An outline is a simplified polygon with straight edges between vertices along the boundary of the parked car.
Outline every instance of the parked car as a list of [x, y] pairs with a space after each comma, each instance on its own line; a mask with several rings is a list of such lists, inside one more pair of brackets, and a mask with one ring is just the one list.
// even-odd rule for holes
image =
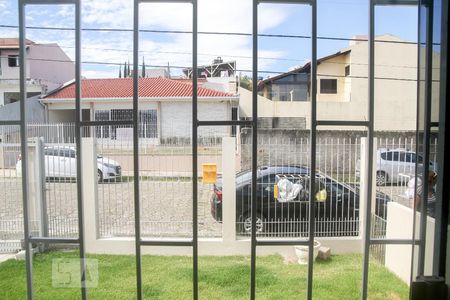
[[[279, 226], [284, 223], [290, 224], [302, 222], [306, 225], [309, 218], [309, 193], [299, 193], [298, 197], [292, 201], [280, 202], [275, 196], [274, 190], [277, 189], [277, 178], [283, 177], [288, 178], [295, 178], [301, 176], [308, 178], [309, 171], [308, 167], [294, 166], [266, 166], [257, 169], [257, 233], [274, 230], [279, 230]], [[359, 224], [359, 188], [338, 181], [318, 171], [317, 177], [319, 185], [315, 191], [326, 189], [326, 199], [322, 201], [316, 201], [315, 210], [315, 220], [321, 220], [323, 225], [327, 227], [328, 231], [338, 234], [338, 221], [353, 221]], [[239, 225], [238, 232], [249, 234], [251, 230], [251, 170], [241, 172], [236, 175], [236, 219]], [[219, 177], [213, 188], [213, 194], [210, 201], [211, 213], [214, 219], [218, 221], [222, 221], [222, 179]], [[377, 192], [376, 196], [375, 211], [376, 215], [382, 218], [386, 218], [386, 203], [391, 200], [386, 194]], [[307, 190], [308, 183], [304, 181], [305, 190]]]
[[[377, 150], [376, 155], [377, 168], [375, 181], [377, 186], [382, 186], [388, 183], [399, 183], [408, 179], [409, 177], [414, 176], [415, 172], [416, 160], [418, 163], [419, 167], [423, 167], [423, 157], [412, 151], [403, 148], [395, 149], [387, 149], [383, 148]], [[429, 168], [437, 170], [437, 165], [431, 161], [429, 163]], [[360, 165], [358, 161], [356, 165], [356, 174], [359, 178], [359, 169]]]
[[[73, 147], [57, 147], [52, 146], [44, 148], [44, 160], [45, 174], [46, 178], [77, 178], [76, 155], [76, 149]], [[97, 155], [97, 178], [98, 182], [113, 179], [121, 176], [121, 167], [119, 163], [111, 159]], [[19, 155], [16, 165], [17, 174], [20, 175], [22, 163], [21, 157]]]

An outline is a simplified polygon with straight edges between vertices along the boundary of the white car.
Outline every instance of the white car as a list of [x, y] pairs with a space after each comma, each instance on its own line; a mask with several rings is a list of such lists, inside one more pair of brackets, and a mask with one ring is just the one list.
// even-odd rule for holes
[[[45, 176], [51, 178], [77, 178], [76, 157], [76, 149], [73, 147], [53, 147], [44, 147], [45, 171]], [[108, 180], [120, 177], [121, 175], [121, 167], [118, 162], [111, 159], [100, 156], [97, 156], [97, 176], [98, 182], [102, 182], [104, 180]], [[16, 171], [19, 176], [21, 173], [21, 157], [19, 156], [16, 166]]]
[[[416, 161], [418, 160], [419, 167], [423, 167], [423, 157], [412, 151], [403, 148], [395, 149], [389, 149], [383, 148], [376, 151], [376, 160], [377, 164], [376, 169], [376, 176], [375, 180], [378, 187], [390, 183], [398, 183], [407, 178], [415, 175], [415, 171]], [[360, 161], [356, 165], [356, 176], [360, 177]], [[437, 165], [430, 161], [429, 164], [429, 168], [432, 169], [437, 170]]]

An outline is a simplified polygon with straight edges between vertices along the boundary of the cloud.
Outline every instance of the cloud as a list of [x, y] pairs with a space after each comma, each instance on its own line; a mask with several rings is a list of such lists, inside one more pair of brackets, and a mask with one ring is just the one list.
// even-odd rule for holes
[[[252, 1], [234, 0], [200, 0], [198, 6], [198, 31], [231, 32], [252, 33], [252, 18]], [[146, 61], [152, 65], [160, 65], [165, 66], [168, 62], [173, 66], [188, 67], [192, 65], [191, 55], [192, 47], [191, 34], [178, 34], [164, 35], [152, 33], [140, 33], [140, 55], [145, 57]], [[209, 64], [216, 56], [221, 56], [226, 60], [237, 60], [238, 69], [251, 69], [252, 41], [250, 36], [199, 35], [198, 44], [198, 64]], [[140, 29], [157, 30], [169, 30], [192, 31], [192, 4], [140, 4]], [[85, 0], [83, 10], [83, 22], [89, 27], [95, 26], [111, 28], [132, 28], [133, 20], [133, 14], [132, 1], [114, 0]], [[91, 59], [113, 60], [120, 62], [132, 59], [132, 37], [128, 37], [128, 41], [109, 35], [108, 40], [100, 37], [96, 41], [91, 39], [90, 43], [95, 49], [95, 44], [112, 48], [129, 49], [131, 52], [121, 51], [115, 51], [84, 50], [85, 55]], [[259, 12], [259, 30], [262, 32], [278, 26], [289, 17], [289, 10], [275, 6], [265, 5], [264, 9]], [[260, 55], [278, 58], [283, 56], [284, 52], [260, 49]], [[269, 68], [275, 60], [260, 60], [259, 68]]]
[[[251, 19], [252, 11], [252, 1], [248, 0], [200, 0], [198, 6], [198, 25], [199, 31], [221, 31], [242, 32], [251, 33], [252, 25]], [[151, 4], [140, 4], [140, 27], [145, 28], [175, 30], [192, 30], [192, 4], [163, 4], [151, 3]], [[132, 28], [133, 20], [133, 12], [132, 1], [128, 0], [87, 0], [83, 2], [83, 22], [86, 24], [108, 26], [114, 28]], [[279, 25], [289, 16], [289, 10], [275, 5], [265, 5], [265, 9], [259, 11], [259, 28], [261, 32]]]
[[87, 69], [90, 67], [84, 67], [82, 70], [82, 76], [86, 78], [92, 79], [99, 78], [118, 78], [119, 70], [119, 69], [118, 65], [115, 69], [110, 67], [105, 70], [100, 71], [98, 70], [91, 70]]
[[[252, 33], [252, 0], [199, 0], [198, 9], [198, 31], [231, 32]], [[145, 56], [146, 64], [167, 66], [168, 61], [171, 66], [190, 67], [192, 63], [192, 39], [190, 34], [170, 34], [140, 33], [140, 57]], [[132, 61], [132, 32], [98, 32], [84, 31], [82, 38], [82, 60], [86, 61], [106, 63], [122, 63], [126, 61]], [[251, 69], [252, 41], [251, 36], [221, 35], [199, 35], [198, 44], [198, 64], [209, 64], [216, 56], [221, 56], [225, 60], [236, 60], [238, 69]], [[82, 4], [82, 27], [87, 28], [110, 28], [131, 29], [133, 24], [133, 0], [84, 0]], [[140, 29], [159, 30], [175, 30], [192, 31], [192, 4], [140, 4]], [[27, 18], [31, 26], [74, 27], [74, 12], [73, 7], [64, 5], [56, 7], [41, 6], [37, 9], [27, 10]], [[74, 59], [74, 39], [73, 32], [38, 30], [29, 30], [27, 37], [39, 43], [55, 42], [62, 46], [71, 59]], [[285, 7], [266, 5], [259, 12], [258, 18], [260, 33], [281, 25], [290, 16], [290, 11]], [[114, 71], [109, 71], [107, 66], [97, 65], [91, 65], [84, 75], [88, 77], [110, 76], [117, 77], [118, 67], [114, 67]], [[259, 49], [259, 55], [280, 58], [286, 53], [269, 49]], [[266, 69], [275, 64], [275, 60], [260, 60], [259, 69]], [[0, 0], [0, 4], [5, 3], [11, 3], [16, 0]], [[181, 73], [180, 69], [172, 68], [176, 73]]]

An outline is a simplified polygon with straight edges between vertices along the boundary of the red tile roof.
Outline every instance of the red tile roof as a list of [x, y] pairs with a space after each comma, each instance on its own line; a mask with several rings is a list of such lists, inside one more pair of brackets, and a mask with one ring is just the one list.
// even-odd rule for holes
[[[181, 79], [173, 79], [171, 80], [175, 80], [179, 82], [190, 84], [192, 84], [192, 79], [187, 79], [183, 78]], [[207, 80], [203, 78], [198, 78], [198, 80], [197, 81], [199, 86], [203, 85], [202, 84], [207, 82]]]
[[[129, 98], [133, 97], [133, 78], [117, 78], [115, 79], [83, 79], [81, 84], [82, 90], [82, 98]], [[153, 98], [176, 97], [192, 97], [192, 85], [175, 80], [160, 78], [139, 78], [139, 97]], [[46, 99], [75, 99], [75, 84], [72, 83], [44, 97]], [[198, 97], [229, 97], [234, 94], [198, 87]]]
[[[14, 49], [19, 48], [19, 39], [17, 38], [0, 38], [0, 48], [7, 49]], [[26, 45], [30, 45], [35, 43], [34, 42], [30, 40], [26, 39]]]

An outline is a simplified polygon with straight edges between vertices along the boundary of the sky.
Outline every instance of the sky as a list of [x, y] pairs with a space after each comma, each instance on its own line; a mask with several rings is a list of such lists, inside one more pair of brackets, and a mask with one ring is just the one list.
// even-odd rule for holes
[[[82, 76], [89, 78], [119, 77], [119, 64], [132, 60], [133, 35], [131, 31], [116, 31], [122, 29], [132, 29], [133, 19], [133, 0], [82, 0], [82, 29], [116, 29], [112, 31], [97, 31], [85, 30], [82, 34]], [[258, 37], [258, 66], [261, 77], [273, 76], [277, 72], [283, 72], [306, 63], [311, 56], [311, 8], [305, 5], [267, 4], [260, 4], [258, 10], [258, 19], [259, 33], [266, 34], [305, 36], [303, 38], [281, 37]], [[318, 57], [326, 56], [348, 46], [348, 39], [358, 35], [367, 35], [368, 27], [368, 0], [318, 0], [318, 36], [345, 39], [339, 40], [318, 39]], [[139, 49], [140, 63], [144, 57], [146, 66], [171, 66], [172, 75], [181, 75], [181, 67], [188, 67], [192, 65], [192, 34], [141, 32]], [[252, 33], [252, 0], [198, 0], [198, 28], [200, 32]], [[208, 64], [219, 55], [226, 61], [237, 60], [237, 69], [248, 75], [247, 70], [251, 70], [252, 62], [252, 37], [247, 35], [200, 34], [198, 38], [198, 64]], [[140, 4], [140, 30], [149, 30], [192, 31], [192, 4]], [[391, 34], [412, 42], [417, 41], [417, 8], [409, 7], [381, 7], [376, 9], [375, 31], [376, 35]], [[26, 6], [26, 26], [41, 27], [74, 28], [74, 7], [70, 5], [44, 6]], [[58, 43], [71, 59], [74, 59], [74, 32], [69, 30], [28, 29], [26, 34], [28, 38], [38, 43]], [[18, 25], [17, 0], [0, 0], [0, 37], [18, 37], [18, 29], [1, 27]]]

